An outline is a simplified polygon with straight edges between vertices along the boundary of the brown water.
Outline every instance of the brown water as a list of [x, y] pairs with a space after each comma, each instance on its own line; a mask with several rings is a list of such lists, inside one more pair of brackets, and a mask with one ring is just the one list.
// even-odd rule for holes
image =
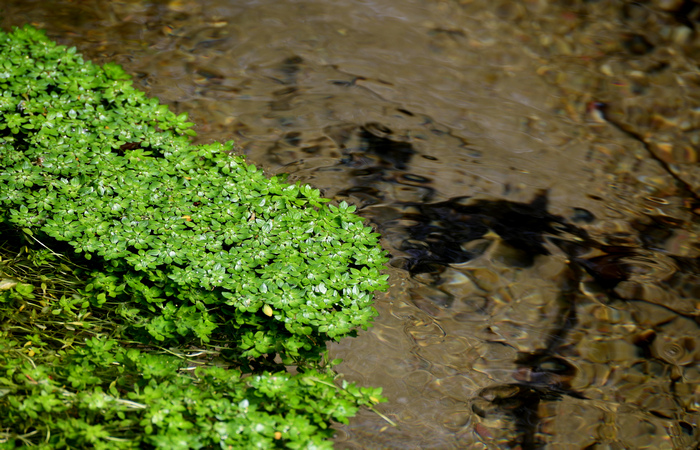
[[700, 183], [696, 149], [700, 143], [700, 42], [696, 30], [700, 8], [694, 1], [390, 0], [26, 1], [0, 1], [1, 27], [32, 23], [98, 62], [117, 61], [134, 75], [136, 84], [197, 121], [200, 141], [235, 139], [239, 151], [270, 173], [286, 172], [323, 190], [326, 196], [353, 202], [384, 235], [383, 243], [391, 255], [391, 291], [377, 296], [378, 318], [373, 329], [331, 346], [333, 356], [345, 359], [339, 370], [350, 380], [383, 388], [390, 401], [378, 409], [398, 425], [394, 427], [372, 412], [363, 412], [348, 426], [337, 427], [337, 448], [695, 449], [700, 441], [700, 376], [698, 190]]

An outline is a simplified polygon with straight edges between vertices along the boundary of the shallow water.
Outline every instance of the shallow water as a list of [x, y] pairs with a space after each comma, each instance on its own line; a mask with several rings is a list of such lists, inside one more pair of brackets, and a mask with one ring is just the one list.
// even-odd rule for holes
[[317, 0], [199, 1], [175, 0], [167, 2], [1, 1], [2, 28], [31, 22], [97, 62], [116, 61], [134, 75], [136, 84], [196, 121], [200, 141], [235, 139], [239, 151], [270, 173], [286, 172], [321, 189], [326, 196], [355, 203], [384, 237], [383, 244], [391, 254], [391, 291], [377, 295], [378, 318], [373, 328], [331, 346], [332, 355], [345, 361], [337, 368], [350, 380], [381, 387], [390, 401], [377, 408], [397, 424], [396, 428], [369, 411], [337, 430], [337, 448], [696, 448], [700, 440], [700, 376], [698, 190], [700, 182], [695, 148], [700, 144], [700, 72], [696, 64], [700, 42], [695, 31], [698, 6], [693, 2], [559, 2], [553, 1]]

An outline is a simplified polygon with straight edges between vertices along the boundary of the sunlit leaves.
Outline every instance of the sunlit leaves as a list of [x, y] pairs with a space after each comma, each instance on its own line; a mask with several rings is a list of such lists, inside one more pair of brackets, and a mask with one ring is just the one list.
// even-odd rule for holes
[[[299, 348], [310, 348], [320, 336], [338, 338], [367, 323], [375, 313], [371, 307], [371, 291], [385, 288], [387, 278], [378, 272], [386, 258], [377, 244], [378, 236], [353, 213], [356, 207], [345, 204], [327, 206], [319, 191], [305, 185], [289, 185], [280, 178], [267, 179], [259, 169], [230, 154], [232, 143], [194, 146], [188, 140], [191, 122], [133, 88], [124, 69], [113, 63], [100, 68], [28, 28], [0, 38], [1, 69], [11, 75], [0, 77], [4, 90], [0, 100], [0, 127], [0, 198], [5, 208], [5, 218], [15, 225], [70, 244], [79, 254], [109, 262], [104, 269], [115, 276], [143, 280], [129, 284], [121, 294], [142, 303], [143, 319], [140, 323], [158, 342], [193, 335], [205, 341], [218, 332], [246, 335], [248, 326], [264, 337], [253, 346], [241, 346], [248, 357], [277, 352], [296, 354]], [[206, 298], [211, 319], [195, 315], [187, 308]], [[152, 307], [155, 297], [159, 302], [174, 301], [180, 305], [171, 315]], [[154, 282], [164, 294], [154, 297], [151, 291]], [[340, 316], [337, 308], [349, 308]]]
[[[42, 448], [83, 448], [126, 449], [158, 446], [166, 448], [333, 448], [328, 439], [334, 431], [328, 427], [329, 421], [346, 422], [361, 405], [370, 406], [381, 400], [381, 389], [363, 388], [344, 382], [338, 385], [329, 369], [303, 371], [294, 376], [284, 372], [263, 372], [244, 378], [239, 370], [210, 365], [193, 364], [185, 354], [173, 355], [125, 347], [115, 340], [103, 337], [87, 339], [83, 346], [31, 361], [7, 351], [0, 352], [0, 413], [3, 441], [19, 447], [36, 445]], [[0, 349], [10, 344], [4, 335], [0, 335]]]

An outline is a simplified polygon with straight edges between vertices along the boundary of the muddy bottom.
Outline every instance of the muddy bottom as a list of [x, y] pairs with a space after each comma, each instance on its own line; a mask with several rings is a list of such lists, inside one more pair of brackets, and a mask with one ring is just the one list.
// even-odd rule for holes
[[363, 411], [347, 426], [337, 426], [336, 448], [522, 448], [578, 448], [693, 449], [700, 443], [700, 374], [698, 192], [700, 181], [696, 150], [700, 143], [699, 5], [692, 1], [437, 1], [433, 0], [81, 1], [5, 1], [0, 3], [1, 27], [32, 23], [96, 61], [122, 63], [140, 87], [198, 122], [199, 142], [235, 139], [238, 151], [270, 173], [290, 172], [292, 179], [312, 184], [333, 199], [351, 201], [384, 236], [383, 244], [390, 254], [391, 291], [376, 296], [379, 315], [372, 329], [330, 346], [332, 356], [345, 360], [337, 369], [349, 380], [382, 387], [390, 401], [377, 407], [395, 426], [373, 412]]

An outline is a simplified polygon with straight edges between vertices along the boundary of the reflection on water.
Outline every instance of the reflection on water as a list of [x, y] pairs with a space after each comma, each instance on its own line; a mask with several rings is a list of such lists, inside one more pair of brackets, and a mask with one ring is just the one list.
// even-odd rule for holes
[[57, 1], [4, 1], [0, 7], [2, 27], [32, 22], [65, 44], [74, 45], [95, 61], [117, 61], [133, 74], [137, 84], [197, 121], [201, 141], [236, 139], [239, 151], [271, 173], [286, 172], [323, 190], [326, 196], [352, 201], [382, 233], [391, 258], [391, 290], [376, 297], [380, 316], [371, 330], [330, 346], [333, 356], [345, 359], [339, 369], [349, 380], [382, 387], [391, 401], [379, 409], [398, 424], [394, 427], [367, 410], [337, 431], [337, 448], [696, 448], [700, 439], [700, 375], [698, 193], [700, 182], [696, 149], [700, 144], [700, 108], [697, 29], [700, 6], [694, 1], [615, 1], [355, 0]]

